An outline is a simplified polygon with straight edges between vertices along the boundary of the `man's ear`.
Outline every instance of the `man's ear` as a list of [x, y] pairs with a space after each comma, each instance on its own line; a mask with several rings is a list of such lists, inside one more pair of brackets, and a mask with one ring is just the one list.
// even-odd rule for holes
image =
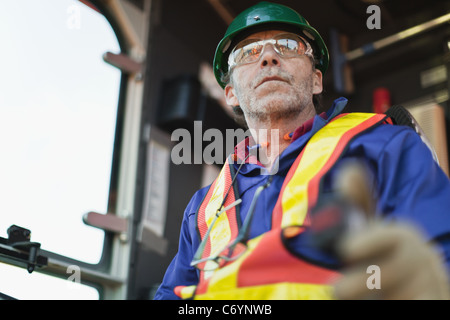
[[240, 104], [236, 95], [235, 92], [234, 88], [230, 85], [227, 85], [224, 90], [225, 97], [227, 104], [234, 107], [235, 106], [239, 106]]
[[322, 93], [323, 88], [322, 79], [323, 78], [322, 73], [320, 70], [316, 69], [314, 70], [313, 94], [318, 94]]

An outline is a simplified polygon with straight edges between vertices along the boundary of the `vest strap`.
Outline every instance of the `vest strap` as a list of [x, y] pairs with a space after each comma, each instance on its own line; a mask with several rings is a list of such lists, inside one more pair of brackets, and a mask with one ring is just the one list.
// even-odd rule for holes
[[[235, 190], [232, 184], [232, 171], [234, 171], [232, 164], [232, 159], [228, 157], [219, 175], [210, 187], [197, 212], [197, 227], [201, 240], [203, 240], [212, 222], [216, 218], [214, 226], [210, 231], [206, 245], [202, 255], [202, 259], [218, 253], [224, 249], [228, 243], [237, 237], [239, 231], [238, 210], [236, 206], [232, 207], [216, 217], [217, 213], [224, 208], [235, 202]], [[199, 263], [199, 269], [209, 270], [209, 264], [214, 263], [210, 261]], [[221, 206], [225, 197], [226, 199], [222, 207]], [[202, 272], [203, 278], [206, 274]]]
[[317, 203], [319, 188], [321, 180], [341, 156], [351, 140], [361, 133], [375, 125], [381, 123], [386, 119], [386, 115], [381, 114], [359, 113], [352, 113], [338, 116], [316, 133], [310, 140], [297, 158], [289, 171], [280, 191], [280, 195], [274, 208], [272, 219], [272, 228], [280, 227], [283, 228], [294, 225], [301, 226], [307, 226], [311, 223], [308, 213]]

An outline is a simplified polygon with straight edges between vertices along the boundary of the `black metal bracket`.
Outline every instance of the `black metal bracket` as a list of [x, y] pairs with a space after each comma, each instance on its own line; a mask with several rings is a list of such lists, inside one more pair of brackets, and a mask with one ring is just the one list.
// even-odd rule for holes
[[24, 265], [29, 273], [32, 273], [36, 267], [42, 267], [48, 265], [48, 258], [39, 254], [41, 244], [37, 242], [31, 242], [31, 231], [27, 229], [15, 225], [11, 225], [7, 231], [8, 235], [7, 239], [0, 237], [0, 257], [15, 264], [20, 266]]

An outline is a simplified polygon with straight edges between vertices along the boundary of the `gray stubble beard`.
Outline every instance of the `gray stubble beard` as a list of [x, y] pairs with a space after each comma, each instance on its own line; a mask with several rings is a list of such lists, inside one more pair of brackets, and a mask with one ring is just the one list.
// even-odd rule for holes
[[[235, 86], [236, 93], [247, 121], [251, 119], [262, 122], [271, 121], [277, 121], [283, 119], [293, 118], [298, 116], [308, 107], [313, 106], [313, 79], [312, 76], [306, 79], [294, 87], [291, 94], [277, 92], [275, 86], [274, 91], [265, 96], [263, 99], [258, 99], [248, 91], [242, 92], [240, 86]], [[293, 82], [293, 76], [281, 70], [271, 71], [269, 68], [268, 71], [260, 73], [251, 83], [249, 87], [254, 88], [265, 76], [278, 76], [287, 80], [291, 85]], [[285, 84], [280, 82], [280, 86]]]

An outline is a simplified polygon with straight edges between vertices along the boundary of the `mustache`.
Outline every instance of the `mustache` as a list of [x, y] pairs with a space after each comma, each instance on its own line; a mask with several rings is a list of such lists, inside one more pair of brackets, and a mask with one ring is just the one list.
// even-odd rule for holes
[[282, 79], [288, 83], [291, 84], [294, 77], [292, 75], [285, 71], [278, 68], [273, 68], [269, 69], [265, 69], [260, 72], [253, 80], [250, 87], [254, 88], [260, 84], [265, 78], [270, 77], [278, 77]]

